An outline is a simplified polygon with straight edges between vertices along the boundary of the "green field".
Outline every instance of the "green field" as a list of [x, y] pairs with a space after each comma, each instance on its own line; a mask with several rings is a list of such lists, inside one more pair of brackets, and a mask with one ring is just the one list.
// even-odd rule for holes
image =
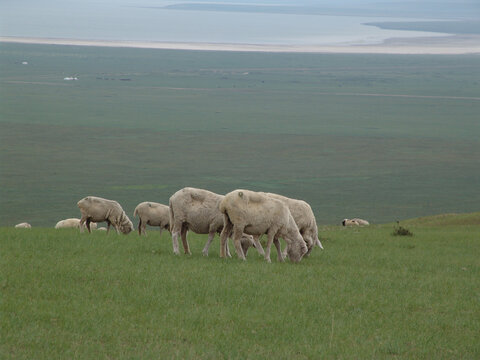
[[325, 250], [315, 249], [310, 256], [297, 264], [277, 262], [274, 254], [269, 265], [255, 252], [249, 252], [247, 261], [219, 258], [219, 240], [217, 236], [208, 258], [200, 255], [206, 236], [189, 234], [192, 255], [173, 256], [170, 235], [164, 231], [161, 238], [152, 228], [145, 239], [132, 232], [127, 236], [98, 232], [81, 234], [76, 230], [0, 228], [0, 316], [0, 358], [7, 359], [267, 359], [478, 359], [480, 355], [478, 336], [480, 332], [479, 233], [480, 213], [460, 215], [446, 215], [406, 221], [401, 224], [414, 233], [412, 237], [392, 236], [393, 225], [376, 225], [362, 228], [320, 227], [320, 234]]
[[[10, 44], [1, 43], [0, 51], [0, 224], [7, 227], [26, 220], [34, 226], [52, 226], [60, 219], [80, 216], [75, 203], [84, 196], [94, 195], [118, 200], [130, 216], [137, 203], [148, 200], [167, 203], [171, 194], [186, 185], [223, 193], [239, 188], [274, 192], [308, 201], [312, 205], [319, 224], [338, 224], [345, 217], [363, 217], [376, 224], [440, 213], [478, 211], [480, 168], [480, 57], [474, 55], [452, 56], [292, 54], [180, 51]], [[79, 81], [65, 81], [68, 76], [77, 76]]]

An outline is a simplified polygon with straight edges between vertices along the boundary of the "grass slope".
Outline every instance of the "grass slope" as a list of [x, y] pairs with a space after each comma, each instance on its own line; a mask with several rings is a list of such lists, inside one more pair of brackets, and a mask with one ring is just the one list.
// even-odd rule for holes
[[[0, 357], [4, 359], [97, 358], [197, 358], [262, 359], [266, 358], [295, 359], [320, 358], [472, 359], [480, 357], [480, 349], [477, 339], [480, 328], [478, 304], [480, 291], [478, 254], [480, 250], [479, 225], [455, 225], [443, 226], [419, 219], [407, 225], [414, 232], [414, 237], [393, 237], [391, 224], [358, 228], [323, 227], [319, 233], [326, 250], [316, 249], [311, 256], [297, 264], [265, 263], [256, 252], [250, 252], [246, 263], [233, 259], [226, 260], [218, 258], [218, 238], [207, 259], [200, 254], [206, 237], [189, 233], [193, 256], [173, 256], [169, 234], [164, 233], [161, 238], [152, 229], [146, 238], [133, 234], [126, 236], [96, 232], [90, 235], [71, 230], [35, 229], [30, 230], [0, 229], [1, 316]], [[479, 213], [461, 218], [479, 217]]]

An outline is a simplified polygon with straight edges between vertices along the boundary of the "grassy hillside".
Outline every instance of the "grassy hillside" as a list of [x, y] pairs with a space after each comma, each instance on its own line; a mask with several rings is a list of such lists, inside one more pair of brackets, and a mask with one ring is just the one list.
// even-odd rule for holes
[[[0, 228], [0, 284], [2, 295], [0, 306], [0, 358], [5, 359], [101, 358], [197, 358], [263, 359], [268, 358], [293, 359], [321, 358], [326, 359], [413, 359], [471, 359], [480, 357], [480, 348], [477, 340], [480, 329], [478, 302], [480, 269], [478, 259], [480, 248], [478, 225], [431, 225], [420, 219], [405, 224], [415, 235], [411, 237], [392, 237], [393, 225], [356, 228], [323, 227], [319, 233], [326, 250], [315, 249], [309, 257], [298, 264], [273, 262], [268, 264], [255, 252], [250, 252], [246, 263], [235, 258], [225, 260], [218, 257], [218, 237], [207, 259], [200, 254], [207, 237], [189, 234], [193, 256], [173, 256], [170, 235], [150, 231], [147, 238], [132, 233], [127, 236], [96, 232], [90, 235], [71, 230]], [[480, 218], [478, 214], [461, 216]]]
[[455, 214], [444, 214], [434, 215], [412, 219], [406, 220], [401, 223], [411, 226], [418, 226], [416, 225], [425, 226], [461, 226], [480, 225], [480, 212], [475, 213]]
[[[166, 203], [171, 194], [185, 186], [202, 187], [221, 194], [239, 188], [276, 192], [288, 196], [307, 200], [312, 206], [320, 224], [339, 223], [343, 218], [356, 216], [380, 223], [439, 213], [478, 211], [480, 166], [479, 122], [480, 94], [478, 83], [480, 60], [479, 56], [410, 56], [229, 53], [0, 44], [0, 224], [8, 226], [27, 220], [35, 226], [53, 226], [58, 220], [79, 215], [75, 202], [88, 194], [119, 200], [129, 215], [139, 202], [148, 200]], [[75, 74], [79, 81], [62, 80]]]

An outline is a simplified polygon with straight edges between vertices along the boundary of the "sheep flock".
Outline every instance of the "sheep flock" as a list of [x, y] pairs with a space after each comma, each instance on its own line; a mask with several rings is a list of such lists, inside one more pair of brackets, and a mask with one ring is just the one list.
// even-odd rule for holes
[[[311, 206], [305, 201], [290, 198], [277, 194], [238, 189], [222, 196], [207, 190], [189, 187], [184, 187], [170, 197], [168, 205], [148, 201], [139, 203], [132, 214], [139, 219], [138, 232], [140, 236], [147, 236], [146, 225], [159, 227], [160, 231], [167, 230], [171, 235], [174, 254], [179, 255], [179, 237], [182, 242], [184, 253], [191, 254], [187, 238], [188, 231], [200, 234], [208, 234], [208, 238], [202, 252], [204, 256], [208, 256], [209, 248], [216, 234], [220, 234], [220, 257], [231, 257], [227, 239], [232, 238], [237, 257], [245, 261], [249, 248], [253, 247], [270, 263], [270, 250], [272, 243], [277, 251], [278, 260], [282, 262], [287, 258], [293, 262], [298, 262], [310, 254], [314, 247], [324, 248], [318, 237], [318, 228]], [[54, 229], [76, 228], [83, 233], [86, 228], [89, 233], [93, 230], [109, 232], [112, 225], [117, 233], [127, 234], [134, 230], [133, 223], [118, 202], [94, 196], [88, 196], [78, 201], [77, 205], [81, 214], [81, 218], [69, 218], [58, 221]], [[356, 218], [342, 220], [342, 226], [359, 226], [370, 225], [366, 220]], [[32, 228], [28, 222], [16, 224], [15, 228]], [[268, 236], [265, 250], [259, 240], [262, 235]], [[286, 245], [282, 253], [279, 239], [283, 239]], [[107, 227], [97, 227], [98, 222], [106, 222]]]

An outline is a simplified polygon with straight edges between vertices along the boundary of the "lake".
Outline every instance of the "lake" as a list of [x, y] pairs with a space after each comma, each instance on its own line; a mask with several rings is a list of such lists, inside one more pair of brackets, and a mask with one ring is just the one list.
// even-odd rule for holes
[[42, 1], [0, 1], [0, 36], [67, 38], [93, 40], [113, 40], [211, 43], [293, 45], [356, 45], [380, 43], [387, 38], [399, 37], [440, 36], [446, 34], [411, 31], [387, 30], [362, 24], [377, 21], [409, 21], [422, 19], [402, 18], [285, 14], [224, 11], [173, 10], [164, 7], [175, 2], [147, 0], [142, 1], [122, 0], [111, 3], [105, 0], [101, 1], [46, 0]]

